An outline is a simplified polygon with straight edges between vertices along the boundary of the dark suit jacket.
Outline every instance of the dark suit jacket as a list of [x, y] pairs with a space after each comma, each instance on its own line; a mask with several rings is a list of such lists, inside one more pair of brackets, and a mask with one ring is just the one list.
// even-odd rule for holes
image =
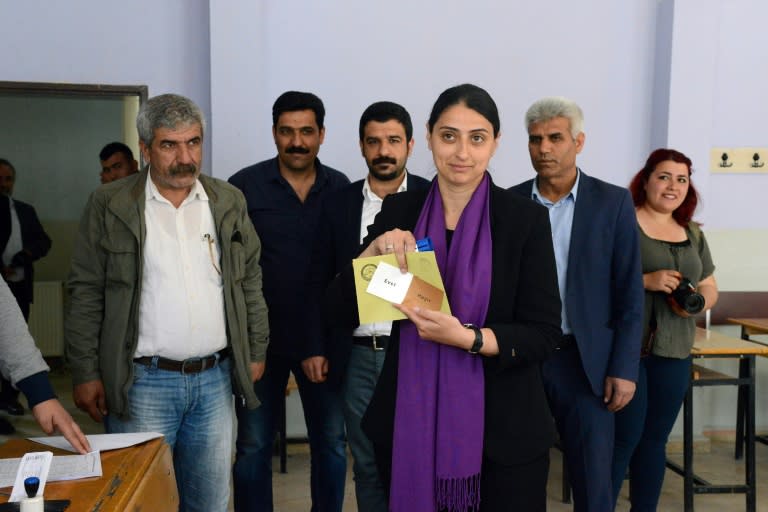
[[[342, 271], [363, 249], [360, 243], [360, 235], [363, 200], [362, 190], [365, 179], [350, 184], [328, 196], [324, 203], [317, 239], [315, 243], [312, 278], [317, 280], [316, 285], [323, 291], [338, 273]], [[312, 352], [323, 354], [329, 359], [329, 369], [328, 382], [334, 386], [339, 386], [344, 376], [352, 344], [352, 329], [345, 327], [326, 330], [324, 339], [313, 336], [311, 342], [316, 346]], [[407, 191], [425, 190], [429, 187], [430, 181], [408, 172], [407, 177]], [[321, 332], [320, 327], [313, 332]]]
[[[594, 393], [599, 396], [604, 393], [604, 382], [607, 375], [637, 381], [642, 325], [644, 297], [636, 216], [631, 197], [627, 190], [581, 173], [577, 193], [568, 259], [565, 301], [567, 305], [569, 321], [576, 340], [583, 365]], [[509, 189], [531, 199], [533, 179]]]
[[[493, 244], [491, 293], [485, 327], [492, 329], [498, 341], [500, 352], [498, 356], [483, 358], [485, 374], [485, 411], [484, 456], [502, 463], [528, 462], [546, 451], [553, 443], [554, 423], [550, 414], [541, 379], [541, 364], [553, 351], [560, 338], [560, 304], [549, 220], [546, 209], [493, 185], [490, 198], [491, 230]], [[363, 422], [364, 429], [376, 446], [378, 463], [384, 479], [388, 479], [393, 428], [399, 342], [399, 322], [395, 322], [383, 370], [375, 393]], [[412, 230], [415, 225], [427, 192], [409, 192], [388, 196], [364, 244], [382, 233], [395, 227]], [[357, 314], [351, 265], [329, 286], [326, 304], [336, 312], [335, 319], [340, 322], [354, 322]]]
[[[51, 241], [43, 229], [34, 208], [30, 205], [21, 201], [14, 199], [14, 204], [20, 223], [23, 250], [28, 253], [23, 265], [25, 276], [21, 288], [21, 295], [17, 295], [17, 300], [31, 303], [33, 298], [33, 262], [41, 258], [47, 254], [51, 246]], [[7, 197], [0, 195], [0, 255], [4, 251], [10, 237], [11, 229], [9, 202]]]

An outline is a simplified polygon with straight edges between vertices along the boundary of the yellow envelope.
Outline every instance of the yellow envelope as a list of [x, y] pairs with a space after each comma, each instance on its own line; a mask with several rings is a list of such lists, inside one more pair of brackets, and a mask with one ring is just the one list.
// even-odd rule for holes
[[[355, 285], [360, 323], [364, 324], [382, 321], [400, 320], [406, 318], [404, 314], [393, 307], [390, 302], [366, 292], [370, 280], [379, 262], [383, 261], [394, 266], [398, 266], [394, 253], [372, 257], [353, 259], [353, 266]], [[442, 302], [440, 310], [446, 313], [451, 314], [445, 289], [433, 251], [405, 253], [408, 266], [408, 271], [427, 283], [437, 288], [443, 292]]]

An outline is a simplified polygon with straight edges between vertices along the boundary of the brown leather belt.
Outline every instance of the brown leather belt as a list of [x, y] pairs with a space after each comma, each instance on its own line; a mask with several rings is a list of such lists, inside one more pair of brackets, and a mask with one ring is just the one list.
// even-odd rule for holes
[[390, 337], [387, 335], [374, 335], [370, 336], [353, 336], [353, 344], [370, 348], [376, 351], [381, 351], [386, 349]]
[[152, 366], [155, 359], [157, 368], [168, 371], [179, 372], [183, 374], [195, 374], [217, 366], [219, 362], [225, 359], [229, 356], [229, 349], [224, 349], [209, 356], [197, 358], [191, 358], [181, 361], [173, 360], [161, 357], [145, 356], [133, 359], [134, 362], [145, 366]]

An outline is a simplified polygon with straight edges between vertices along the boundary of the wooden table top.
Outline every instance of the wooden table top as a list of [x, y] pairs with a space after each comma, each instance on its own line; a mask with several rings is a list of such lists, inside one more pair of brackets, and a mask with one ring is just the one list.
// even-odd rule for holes
[[748, 335], [757, 334], [768, 334], [768, 318], [727, 318], [728, 322], [742, 326], [746, 331]]
[[[125, 494], [129, 496], [136, 491], [153, 460], [164, 450], [168, 449], [162, 437], [138, 445], [122, 449], [101, 452], [102, 472], [104, 476], [70, 481], [47, 482], [44, 493], [46, 499], [71, 499], [70, 511], [116, 510], [109, 504], [118, 500], [118, 495]], [[0, 457], [5, 458], [21, 457], [26, 453], [32, 451], [51, 451], [56, 455], [72, 455], [72, 453], [24, 439], [13, 439], [0, 446]], [[6, 502], [9, 496], [0, 496], [0, 502]]]
[[761, 344], [728, 336], [718, 332], [697, 327], [694, 345], [691, 352], [693, 356], [700, 355], [733, 355], [737, 354], [748, 355], [759, 355], [768, 356], [768, 346]]

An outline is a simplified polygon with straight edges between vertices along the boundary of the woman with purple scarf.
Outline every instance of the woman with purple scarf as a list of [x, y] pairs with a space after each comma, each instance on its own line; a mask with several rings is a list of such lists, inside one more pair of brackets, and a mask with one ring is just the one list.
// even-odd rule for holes
[[[374, 443], [380, 474], [389, 491], [389, 509], [394, 512], [479, 511], [534, 511], [546, 509], [546, 485], [554, 427], [542, 385], [540, 363], [553, 352], [560, 337], [560, 304], [548, 212], [536, 203], [494, 185], [486, 168], [498, 144], [500, 123], [497, 107], [487, 91], [468, 83], [447, 89], [439, 96], [429, 117], [427, 141], [438, 173], [429, 190], [389, 195], [368, 234], [360, 257], [394, 253], [403, 270], [407, 269], [404, 253], [415, 250], [417, 240], [430, 236], [453, 315], [396, 305], [409, 319], [394, 323], [381, 376], [362, 426]], [[351, 270], [340, 275], [329, 289], [328, 298], [337, 322], [344, 313], [357, 314]]]

